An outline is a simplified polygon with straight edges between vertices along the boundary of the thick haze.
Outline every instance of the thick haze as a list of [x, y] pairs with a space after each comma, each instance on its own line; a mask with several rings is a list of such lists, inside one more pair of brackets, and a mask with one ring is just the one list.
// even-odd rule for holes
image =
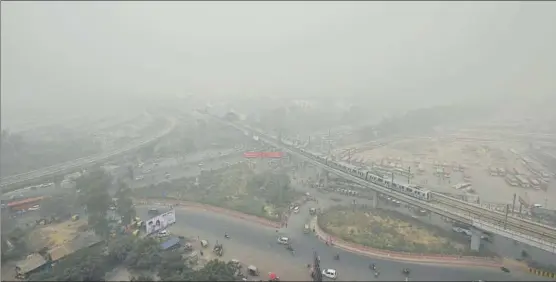
[[353, 97], [353, 102], [407, 108], [466, 100], [485, 102], [496, 100], [504, 102], [504, 97], [556, 97], [556, 2], [527, 3], [513, 2], [412, 2], [343, 2], [78, 2], [2, 2], [2, 116], [5, 120], [43, 109], [49, 115], [106, 111], [120, 107], [135, 107], [151, 100], [186, 93], [218, 97], [260, 96], [265, 95], [299, 97]]

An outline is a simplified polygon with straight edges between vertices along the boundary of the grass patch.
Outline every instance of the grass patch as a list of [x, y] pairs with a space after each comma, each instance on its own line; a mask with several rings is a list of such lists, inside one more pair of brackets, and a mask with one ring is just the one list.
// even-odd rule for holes
[[462, 255], [475, 255], [492, 256], [492, 253], [470, 251], [467, 239], [432, 225], [425, 224], [408, 216], [395, 211], [378, 209], [353, 209], [349, 207], [337, 206], [327, 211], [318, 218], [320, 227], [326, 232], [347, 241], [379, 249], [394, 251], [429, 254]]
[[290, 179], [286, 174], [270, 172], [256, 173], [245, 164], [237, 164], [232, 166], [212, 171], [205, 171], [197, 178], [185, 178], [162, 183], [141, 189], [137, 189], [135, 193], [140, 196], [158, 198], [171, 198], [192, 201], [227, 208], [248, 214], [263, 217], [275, 221], [280, 221], [281, 214], [289, 209], [289, 205], [303, 195], [290, 187]]

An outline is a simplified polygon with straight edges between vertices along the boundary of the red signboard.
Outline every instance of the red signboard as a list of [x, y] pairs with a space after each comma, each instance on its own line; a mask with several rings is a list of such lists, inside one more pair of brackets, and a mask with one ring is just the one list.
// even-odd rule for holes
[[246, 152], [243, 154], [245, 158], [282, 158], [283, 155], [282, 152]]
[[263, 155], [263, 157], [268, 158], [280, 158], [282, 157], [282, 153], [280, 152], [264, 152]]
[[261, 157], [261, 153], [259, 152], [246, 152], [243, 154], [245, 158], [256, 158]]

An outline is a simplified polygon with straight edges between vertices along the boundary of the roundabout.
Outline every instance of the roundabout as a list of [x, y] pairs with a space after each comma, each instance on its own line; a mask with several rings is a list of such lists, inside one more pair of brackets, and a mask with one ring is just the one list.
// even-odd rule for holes
[[[213, 242], [220, 241], [226, 246], [227, 251], [224, 259], [238, 259], [243, 262], [256, 265], [264, 271], [272, 271], [278, 273], [283, 280], [310, 280], [309, 273], [307, 269], [307, 264], [312, 262], [314, 250], [321, 257], [321, 269], [333, 269], [337, 271], [337, 280], [344, 281], [350, 280], [361, 281], [402, 281], [406, 279], [401, 270], [406, 268], [411, 270], [409, 280], [419, 281], [423, 280], [434, 281], [461, 280], [470, 281], [475, 280], [514, 281], [518, 280], [525, 281], [538, 280], [539, 277], [515, 271], [510, 273], [502, 272], [499, 268], [489, 267], [484, 267], [485, 263], [472, 265], [442, 265], [425, 260], [416, 260], [412, 262], [394, 257], [385, 257], [371, 256], [367, 253], [344, 247], [340, 248], [328, 246], [315, 234], [304, 234], [303, 229], [304, 224], [310, 221], [312, 217], [307, 206], [302, 206], [300, 213], [292, 215], [289, 219], [287, 228], [276, 229], [262, 224], [246, 217], [240, 219], [235, 212], [225, 213], [196, 206], [185, 207], [179, 206], [176, 208], [176, 223], [168, 229], [171, 233], [184, 236], [203, 238]], [[294, 256], [275, 240], [280, 236], [289, 237], [295, 252]], [[141, 218], [147, 218], [147, 207], [137, 206], [138, 214]], [[380, 276], [376, 278], [368, 267], [373, 262], [380, 271]], [[223, 234], [228, 234], [231, 239], [225, 239]], [[339, 260], [334, 259], [335, 254], [339, 254]], [[160, 207], [168, 207], [167, 203]]]

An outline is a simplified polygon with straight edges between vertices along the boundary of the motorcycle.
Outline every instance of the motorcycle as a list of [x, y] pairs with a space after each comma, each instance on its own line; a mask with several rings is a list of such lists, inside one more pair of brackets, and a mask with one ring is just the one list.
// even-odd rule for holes
[[337, 254], [334, 256], [334, 260], [339, 260], [340, 258], [339, 254]]
[[223, 236], [227, 239], [230, 239], [230, 236], [227, 234], [226, 234]]

